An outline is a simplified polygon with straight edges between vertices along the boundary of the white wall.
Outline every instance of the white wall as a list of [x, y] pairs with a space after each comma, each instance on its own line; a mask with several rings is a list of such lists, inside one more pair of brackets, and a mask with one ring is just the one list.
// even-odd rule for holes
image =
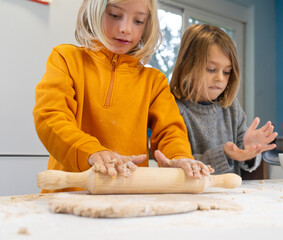
[[1, 31], [0, 48], [0, 58], [1, 88], [0, 101], [1, 121], [0, 128], [0, 154], [45, 154], [47, 153], [38, 139], [34, 128], [32, 112], [34, 104], [34, 91], [36, 84], [40, 81], [45, 70], [45, 64], [53, 46], [62, 43], [75, 43], [74, 35], [74, 31], [77, 11], [81, 2], [80, 0], [58, 0], [54, 1], [48, 6], [25, 0], [0, 0], [0, 27]]
[[48, 57], [51, 51], [53, 46], [63, 43], [76, 43], [74, 36], [75, 25], [77, 12], [81, 4], [82, 0], [55, 0], [48, 6], [25, 0], [0, 0], [0, 27], [1, 31], [0, 46], [0, 87], [1, 91], [0, 98], [0, 195], [15, 194], [24, 194], [33, 193], [40, 190], [36, 187], [36, 176], [38, 172], [47, 168], [47, 152], [39, 140], [35, 131], [32, 113], [34, 105], [34, 90], [36, 85], [41, 79], [45, 71], [45, 65]]

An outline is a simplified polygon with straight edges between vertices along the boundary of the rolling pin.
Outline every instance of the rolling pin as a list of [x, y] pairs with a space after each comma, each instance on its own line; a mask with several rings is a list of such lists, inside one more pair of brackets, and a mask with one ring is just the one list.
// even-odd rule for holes
[[88, 170], [83, 172], [67, 172], [56, 170], [49, 170], [38, 173], [37, 182], [39, 187], [48, 190], [53, 190], [74, 187], [82, 188], [88, 191], [92, 194], [132, 194], [155, 193], [203, 193], [207, 188], [211, 187], [234, 188], [240, 186], [242, 182], [241, 176], [231, 173], [219, 175], [202, 176], [198, 179], [188, 177], [181, 168], [158, 168], [138, 167], [131, 177], [126, 177], [118, 175], [113, 177], [96, 172], [93, 167]]

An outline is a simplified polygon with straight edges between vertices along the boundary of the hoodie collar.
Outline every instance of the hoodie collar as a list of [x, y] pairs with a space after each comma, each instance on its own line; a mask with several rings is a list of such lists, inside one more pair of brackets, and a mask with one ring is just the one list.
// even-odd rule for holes
[[122, 66], [123, 64], [127, 64], [127, 67], [133, 67], [142, 66], [142, 64], [140, 62], [141, 58], [136, 57], [132, 55], [122, 54], [116, 54], [107, 49], [105, 46], [100, 43], [96, 44], [98, 45], [100, 49], [98, 51], [94, 51], [89, 49], [88, 50], [91, 54], [93, 56], [97, 59], [96, 60], [103, 62], [109, 62], [109, 64], [112, 64], [112, 62], [115, 56], [116, 56], [117, 60], [117, 65]]

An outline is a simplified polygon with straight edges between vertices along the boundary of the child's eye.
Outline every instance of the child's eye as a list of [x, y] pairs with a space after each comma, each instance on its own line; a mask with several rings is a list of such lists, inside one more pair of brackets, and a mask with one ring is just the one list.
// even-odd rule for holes
[[227, 72], [224, 72], [225, 75], [230, 75], [231, 73], [231, 71]]
[[140, 25], [144, 24], [144, 21], [138, 20], [134, 21], [139, 25]]
[[206, 69], [206, 70], [211, 73], [215, 72], [215, 69], [209, 68]]
[[113, 13], [109, 13], [109, 14], [112, 18], [117, 19], [121, 16], [118, 15]]

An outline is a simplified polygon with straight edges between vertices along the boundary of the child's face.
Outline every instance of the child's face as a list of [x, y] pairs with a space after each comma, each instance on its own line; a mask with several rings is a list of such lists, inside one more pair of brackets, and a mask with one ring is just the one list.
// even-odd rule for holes
[[210, 100], [214, 100], [218, 98], [222, 94], [226, 88], [232, 71], [232, 67], [230, 59], [226, 56], [219, 46], [214, 43], [209, 49], [208, 55], [208, 59], [205, 72], [204, 71], [205, 86], [201, 89], [200, 93], [200, 97], [199, 102], [207, 102]]
[[124, 3], [118, 3], [107, 6], [105, 11], [102, 16], [102, 27], [104, 32], [106, 36], [110, 42], [110, 51], [117, 54], [126, 54], [138, 44], [140, 40], [144, 30], [148, 17], [149, 11], [145, 0], [131, 0]]

